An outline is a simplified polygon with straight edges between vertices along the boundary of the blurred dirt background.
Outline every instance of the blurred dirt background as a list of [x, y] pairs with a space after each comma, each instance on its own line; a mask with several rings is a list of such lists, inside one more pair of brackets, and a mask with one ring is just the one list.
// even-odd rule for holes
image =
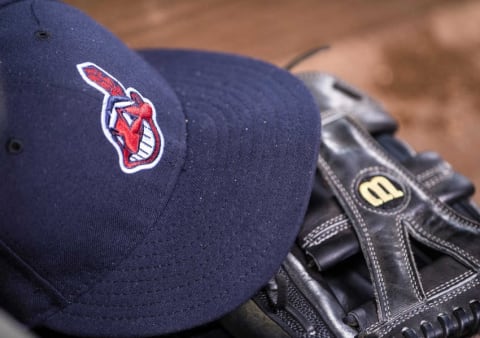
[[[245, 0], [241, 1], [217, 0], [66, 0], [71, 4], [81, 9], [105, 26], [132, 48], [196, 48], [244, 54], [266, 60], [281, 66], [310, 48], [327, 44], [331, 46], [330, 50], [313, 56], [296, 67], [293, 71], [320, 70], [336, 74], [374, 96], [400, 121], [400, 136], [419, 150], [437, 150], [459, 171], [473, 180], [480, 188], [480, 1], [454, 0], [346, 0], [339, 1], [315, 0]], [[478, 192], [475, 201], [480, 202]]]

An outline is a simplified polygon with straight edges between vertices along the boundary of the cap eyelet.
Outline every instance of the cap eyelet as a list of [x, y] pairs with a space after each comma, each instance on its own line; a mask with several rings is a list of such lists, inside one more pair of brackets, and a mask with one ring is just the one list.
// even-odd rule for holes
[[36, 30], [34, 34], [37, 39], [40, 40], [46, 40], [50, 39], [51, 35], [50, 32], [49, 32], [45, 30]]
[[6, 146], [7, 150], [7, 152], [13, 155], [15, 155], [19, 154], [23, 152], [23, 143], [21, 140], [13, 138], [9, 139]]

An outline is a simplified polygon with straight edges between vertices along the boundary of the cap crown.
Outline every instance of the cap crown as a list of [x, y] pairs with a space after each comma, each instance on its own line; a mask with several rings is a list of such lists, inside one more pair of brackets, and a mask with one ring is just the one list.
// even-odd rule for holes
[[[50, 308], [52, 302], [61, 304], [73, 299], [124, 257], [148, 231], [160, 214], [174, 187], [185, 153], [185, 121], [175, 94], [157, 72], [103, 28], [73, 8], [51, 1], [20, 1], [0, 7], [0, 145], [6, 145], [14, 139], [23, 145], [20, 153], [0, 147], [0, 174], [3, 178], [0, 193], [0, 224], [1, 271], [15, 271], [7, 275], [17, 277], [2, 282], [9, 285], [0, 290], [15, 290], [31, 297], [19, 297], [18, 302], [31, 302], [28, 306], [17, 304], [16, 308], [29, 311], [32, 319]], [[141, 140], [146, 138], [148, 127], [157, 144], [148, 161], [141, 166], [128, 167], [133, 157], [126, 150], [140, 150]], [[104, 72], [104, 80], [87, 75], [88, 65]], [[117, 86], [107, 91], [107, 79]]]

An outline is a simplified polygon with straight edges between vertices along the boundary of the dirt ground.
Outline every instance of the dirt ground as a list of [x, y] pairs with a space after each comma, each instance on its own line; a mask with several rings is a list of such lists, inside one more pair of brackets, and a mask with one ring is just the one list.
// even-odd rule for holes
[[[480, 186], [480, 74], [480, 1], [400, 0], [286, 1], [263, 0], [259, 1], [197, 0], [171, 1], [137, 0], [102, 0], [96, 1], [66, 0], [70, 3], [82, 9], [111, 30], [130, 46], [136, 48], [160, 47], [209, 49], [244, 54], [267, 60], [281, 66], [297, 55], [313, 47], [329, 43], [332, 47], [329, 51], [314, 56], [300, 64], [294, 71], [319, 70], [334, 73], [376, 97], [400, 122], [400, 136], [419, 150], [435, 150], [444, 156], [455, 168]], [[478, 193], [475, 201], [480, 202]]]

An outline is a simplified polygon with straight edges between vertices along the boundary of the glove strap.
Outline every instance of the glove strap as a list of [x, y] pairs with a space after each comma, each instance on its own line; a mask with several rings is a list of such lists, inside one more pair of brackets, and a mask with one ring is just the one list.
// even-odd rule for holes
[[[395, 317], [406, 317], [423, 312], [425, 303], [429, 303], [440, 297], [444, 301], [454, 296], [442, 284], [422, 283], [422, 277], [416, 264], [410, 241], [410, 237], [431, 248], [440, 252], [458, 268], [449, 271], [462, 271], [460, 275], [448, 276], [463, 284], [462, 293], [466, 294], [480, 284], [477, 274], [480, 267], [480, 247], [471, 238], [478, 238], [480, 225], [461, 216], [439, 200], [418, 181], [416, 177], [382, 149], [369, 133], [364, 129], [351, 117], [336, 111], [330, 111], [323, 123], [323, 143], [318, 163], [319, 168], [349, 219], [357, 236], [371, 276], [376, 305], [376, 315], [367, 313], [365, 325], [371, 325], [364, 330], [366, 334], [379, 332], [383, 334], [392, 330], [391, 324]], [[390, 323], [386, 328], [382, 325], [386, 323]]]

